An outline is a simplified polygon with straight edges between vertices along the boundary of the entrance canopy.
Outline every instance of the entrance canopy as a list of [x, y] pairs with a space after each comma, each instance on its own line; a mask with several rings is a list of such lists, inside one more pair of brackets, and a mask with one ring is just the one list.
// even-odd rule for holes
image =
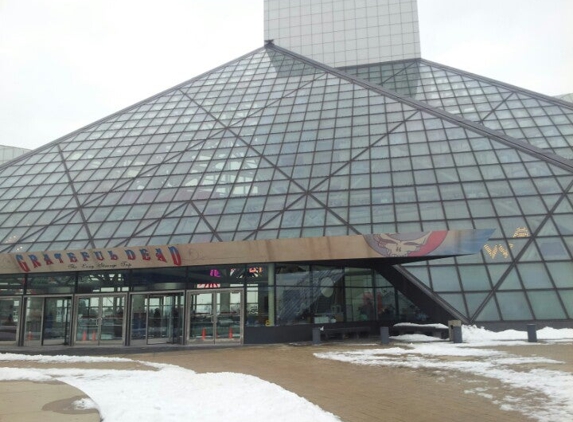
[[493, 233], [492, 229], [476, 230], [432, 231], [408, 233], [376, 234], [348, 236], [282, 239], [171, 245], [145, 246], [17, 253], [7, 254], [0, 261], [0, 273], [4, 274], [102, 270], [233, 264], [305, 261], [324, 262], [388, 259], [393, 264], [471, 254], [477, 253]]

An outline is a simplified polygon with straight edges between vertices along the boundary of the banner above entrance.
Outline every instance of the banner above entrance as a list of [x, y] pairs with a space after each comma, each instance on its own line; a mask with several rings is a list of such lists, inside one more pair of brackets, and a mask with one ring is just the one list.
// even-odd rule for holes
[[410, 233], [376, 234], [348, 236], [280, 239], [151, 246], [143, 246], [60, 251], [28, 252], [0, 255], [0, 274], [108, 270], [117, 270], [135, 268], [147, 268], [283, 262], [356, 260], [390, 258], [407, 260], [411, 258], [433, 258], [472, 254], [477, 253], [495, 230], [480, 230], [433, 231]]

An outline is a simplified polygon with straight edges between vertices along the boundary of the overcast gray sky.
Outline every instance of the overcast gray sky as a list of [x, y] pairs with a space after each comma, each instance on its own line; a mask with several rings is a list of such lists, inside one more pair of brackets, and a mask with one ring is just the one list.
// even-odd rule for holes
[[[263, 45], [263, 0], [0, 0], [0, 145], [36, 148], [123, 108], [247, 53]], [[573, 0], [418, 0], [422, 51], [424, 58], [497, 79], [550, 95], [573, 92]]]

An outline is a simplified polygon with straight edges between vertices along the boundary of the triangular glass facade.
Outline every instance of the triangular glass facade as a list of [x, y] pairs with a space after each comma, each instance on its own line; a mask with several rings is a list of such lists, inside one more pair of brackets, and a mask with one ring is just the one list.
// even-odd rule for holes
[[346, 72], [412, 98], [502, 133], [512, 138], [525, 141], [534, 146], [569, 159], [573, 159], [573, 104], [568, 102], [549, 97], [423, 59], [414, 59], [405, 61], [343, 68]]
[[[573, 319], [573, 166], [532, 149], [511, 143], [505, 138], [448, 117], [427, 105], [402, 101], [397, 95], [270, 45], [104, 119], [0, 167], [0, 252], [34, 251], [247, 240], [457, 229], [496, 228], [494, 235], [479, 255], [404, 266], [401, 270], [414, 283], [437, 296], [465, 321], [492, 321]], [[497, 111], [512, 98], [521, 101], [520, 95], [492, 86], [483, 100]], [[406, 74], [413, 65], [398, 63], [380, 71], [385, 82], [395, 74]], [[553, 147], [552, 151], [567, 156], [564, 149]], [[571, 119], [566, 110], [560, 118]], [[392, 88], [404, 93], [397, 83]]]

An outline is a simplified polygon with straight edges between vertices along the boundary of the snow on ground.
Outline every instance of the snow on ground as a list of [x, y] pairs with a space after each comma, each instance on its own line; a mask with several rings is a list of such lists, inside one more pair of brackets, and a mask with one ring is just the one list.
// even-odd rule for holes
[[[377, 349], [367, 349], [339, 352], [314, 353], [316, 357], [363, 365], [403, 367], [415, 369], [422, 368], [433, 370], [445, 376], [454, 376], [458, 372], [496, 380], [520, 396], [505, 395], [494, 383], [476, 381], [478, 387], [464, 391], [467, 393], [477, 394], [491, 400], [502, 409], [517, 411], [540, 422], [551, 422], [573, 420], [573, 374], [557, 370], [535, 368], [535, 364], [558, 365], [563, 362], [540, 357], [522, 357], [501, 351], [482, 348], [497, 345], [529, 345], [542, 343], [527, 343], [527, 333], [513, 330], [496, 333], [481, 328], [464, 326], [462, 330], [464, 343], [456, 344], [422, 335], [404, 335], [391, 338], [400, 346]], [[573, 329], [559, 329], [545, 328], [537, 331], [537, 339], [551, 342], [564, 341], [573, 343]], [[461, 356], [465, 359], [451, 359]]]
[[[0, 354], [0, 367], [2, 361], [38, 362], [48, 364], [66, 363], [66, 369], [0, 368], [0, 380], [61, 381], [80, 389], [91, 398], [76, 401], [77, 408], [97, 408], [106, 422], [129, 422], [197, 420], [204, 422], [227, 420], [256, 422], [269, 420], [281, 422], [308, 420], [315, 422], [327, 422], [340, 421], [337, 417], [324, 411], [306, 400], [273, 384], [252, 376], [233, 373], [199, 374], [177, 366], [145, 362], [122, 358]], [[520, 391], [519, 397], [505, 395], [485, 382], [465, 392], [488, 398], [503, 409], [518, 411], [541, 422], [573, 420], [573, 375], [562, 371], [535, 368], [535, 364], [560, 365], [558, 361], [537, 357], [520, 357], [508, 353], [485, 348], [494, 345], [510, 345], [527, 344], [527, 332], [511, 331], [495, 333], [476, 327], [463, 326], [464, 344], [456, 344], [422, 335], [406, 335], [393, 337], [395, 347], [367, 349], [365, 344], [354, 344], [356, 350], [345, 352], [315, 353], [318, 358], [331, 359], [357, 364], [432, 369], [446, 376], [461, 372], [497, 380], [506, 386]], [[74, 363], [111, 363], [132, 362], [145, 366], [140, 370], [94, 369], [74, 369]], [[562, 341], [573, 342], [573, 329], [558, 330], [546, 328], [536, 331], [539, 341]]]
[[[495, 332], [489, 331], [481, 327], [471, 326], [463, 326], [462, 335], [464, 341], [472, 344], [479, 343], [487, 343], [491, 344], [502, 341], [504, 345], [508, 341], [520, 341], [527, 342], [528, 336], [526, 331], [510, 330]], [[541, 341], [556, 342], [560, 342], [564, 341], [573, 342], [573, 329], [555, 329], [550, 327], [546, 327], [536, 331], [538, 340]]]
[[[471, 326], [463, 326], [462, 335], [464, 343], [458, 346], [464, 347], [464, 345], [475, 346], [494, 346], [501, 345], [506, 346], [530, 344], [528, 345], [543, 344], [541, 343], [528, 343], [528, 334], [526, 331], [510, 330], [499, 332], [493, 332], [481, 327]], [[546, 327], [536, 331], [538, 340], [548, 343], [552, 343], [573, 342], [573, 329], [555, 329], [550, 327]], [[391, 340], [403, 343], [414, 343], [421, 342], [425, 343], [432, 342], [438, 342], [442, 343], [450, 341], [440, 339], [436, 337], [432, 337], [422, 334], [405, 334], [398, 336], [392, 336]]]
[[256, 422], [261, 421], [297, 422], [303, 420], [322, 422], [340, 421], [337, 417], [302, 398], [276, 385], [252, 376], [234, 373], [217, 373], [199, 374], [177, 366], [114, 358], [95, 357], [45, 356], [27, 356], [11, 354], [0, 354], [0, 361], [33, 361], [50, 364], [65, 363], [71, 366], [75, 363], [135, 362], [148, 366], [147, 370], [80, 369], [71, 367], [64, 369], [0, 368], [0, 381], [25, 380], [41, 382], [60, 381], [80, 389], [91, 398], [78, 401], [74, 404], [80, 409], [97, 408], [105, 422], [168, 422], [188, 420], [197, 420], [205, 422], [228, 420]]

